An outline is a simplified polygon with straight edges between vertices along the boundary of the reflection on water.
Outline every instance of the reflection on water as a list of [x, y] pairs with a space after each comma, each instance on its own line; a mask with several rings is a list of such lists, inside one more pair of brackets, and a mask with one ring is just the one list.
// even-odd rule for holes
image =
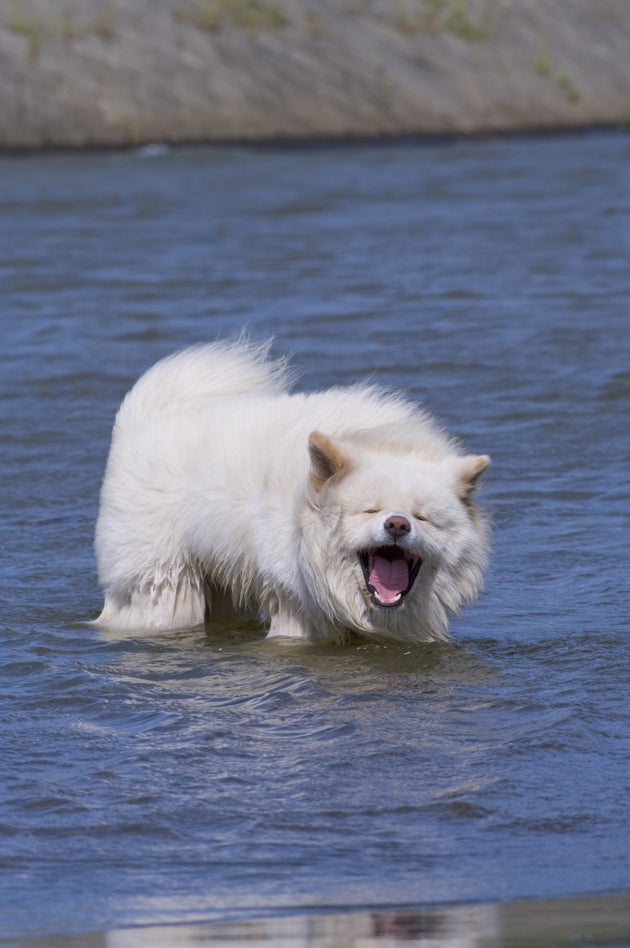
[[237, 922], [138, 928], [85, 936], [24, 940], [21, 947], [55, 946], [90, 948], [184, 948], [189, 945], [198, 948], [268, 948], [275, 945], [293, 948], [385, 948], [398, 945], [419, 948], [520, 948], [596, 945], [604, 948], [630, 945], [630, 896], [609, 896], [579, 900], [518, 902], [506, 905], [486, 904], [419, 909], [358, 911], [346, 913], [276, 917]]
[[[0, 718], [4, 780], [0, 793], [0, 937], [108, 931], [122, 944], [121, 928], [278, 917], [233, 936], [335, 943], [335, 926], [356, 926], [355, 944], [397, 937], [408, 916], [412, 944], [469, 944], [521, 931], [512, 900], [575, 897], [628, 890], [627, 808], [630, 389], [629, 254], [630, 142], [623, 134], [361, 148], [160, 150], [154, 152], [0, 157], [0, 213], [8, 239], [0, 257], [3, 347], [0, 392], [2, 499]], [[304, 389], [340, 384], [368, 375], [423, 401], [470, 450], [493, 455], [484, 495], [496, 525], [487, 594], [454, 623], [451, 643], [413, 648], [356, 644], [345, 649], [266, 640], [256, 626], [109, 640], [88, 622], [101, 610], [91, 546], [98, 496], [115, 410], [138, 374], [169, 351], [237, 331], [247, 324], [254, 339], [275, 335], [274, 351], [292, 353]], [[568, 923], [581, 918], [582, 898], [562, 910]], [[320, 917], [326, 905], [332, 912], [374, 908], [375, 913]], [[421, 913], [376, 913], [376, 909], [424, 905]], [[628, 904], [602, 901], [613, 919]], [[224, 936], [195, 927], [188, 939]]]

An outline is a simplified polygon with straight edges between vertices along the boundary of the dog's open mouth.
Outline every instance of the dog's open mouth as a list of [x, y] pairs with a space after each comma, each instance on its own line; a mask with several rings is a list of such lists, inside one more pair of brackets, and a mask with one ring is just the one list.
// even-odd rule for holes
[[381, 607], [394, 608], [400, 605], [412, 588], [421, 566], [421, 558], [398, 546], [383, 546], [360, 552], [359, 557], [367, 588], [373, 603]]

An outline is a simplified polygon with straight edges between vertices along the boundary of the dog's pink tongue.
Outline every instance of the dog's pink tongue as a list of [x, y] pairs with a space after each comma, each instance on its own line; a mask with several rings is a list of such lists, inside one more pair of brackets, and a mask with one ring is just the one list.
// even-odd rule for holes
[[409, 583], [409, 573], [407, 561], [402, 557], [391, 560], [375, 554], [372, 570], [369, 577], [369, 581], [379, 598], [385, 602], [394, 602], [407, 587]]

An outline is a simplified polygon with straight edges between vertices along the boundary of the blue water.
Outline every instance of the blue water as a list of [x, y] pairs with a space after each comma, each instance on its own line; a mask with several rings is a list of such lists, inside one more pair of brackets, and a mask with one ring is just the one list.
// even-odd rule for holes
[[[2, 490], [0, 586], [1, 671], [0, 934], [5, 937], [278, 913], [307, 908], [435, 904], [610, 893], [630, 890], [628, 810], [630, 535], [630, 139], [621, 133], [569, 137], [306, 149], [194, 149], [0, 158], [0, 210], [5, 238], [0, 262], [2, 353], [0, 412]], [[323, 648], [301, 643], [266, 642], [255, 630], [228, 628], [113, 641], [89, 624], [102, 607], [92, 550], [94, 520], [114, 412], [141, 371], [174, 348], [238, 332], [245, 325], [255, 339], [275, 335], [274, 351], [292, 354], [303, 388], [319, 388], [365, 377], [412, 392], [474, 451], [493, 456], [483, 495], [494, 521], [493, 558], [485, 595], [452, 625], [453, 641], [440, 646]]]

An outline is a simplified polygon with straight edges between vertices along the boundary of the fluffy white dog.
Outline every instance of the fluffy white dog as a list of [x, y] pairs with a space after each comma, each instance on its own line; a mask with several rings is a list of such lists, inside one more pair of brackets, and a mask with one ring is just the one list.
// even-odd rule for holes
[[285, 363], [268, 361], [268, 348], [240, 342], [213, 344], [186, 350], [160, 361], [135, 384], [118, 411], [102, 490], [95, 549], [106, 603], [98, 622], [113, 629], [166, 629], [192, 626], [214, 618], [263, 616], [273, 634], [342, 642], [357, 634], [373, 640], [428, 641], [446, 638], [447, 615], [480, 592], [487, 555], [487, 526], [472, 498], [477, 479], [489, 464], [488, 456], [467, 456], [415, 405], [371, 385], [359, 385], [310, 394], [289, 394]]

